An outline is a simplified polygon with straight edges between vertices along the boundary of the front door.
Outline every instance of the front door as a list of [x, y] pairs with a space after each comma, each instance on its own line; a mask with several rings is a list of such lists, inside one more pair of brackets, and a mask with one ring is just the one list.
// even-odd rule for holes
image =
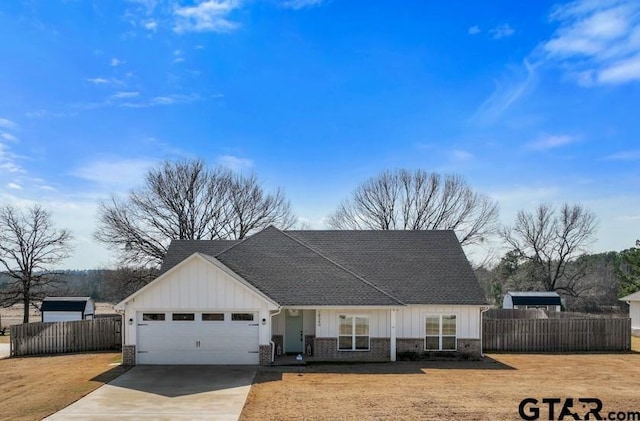
[[303, 333], [302, 310], [286, 310], [285, 323], [286, 328], [285, 333], [285, 353], [302, 353], [303, 349]]

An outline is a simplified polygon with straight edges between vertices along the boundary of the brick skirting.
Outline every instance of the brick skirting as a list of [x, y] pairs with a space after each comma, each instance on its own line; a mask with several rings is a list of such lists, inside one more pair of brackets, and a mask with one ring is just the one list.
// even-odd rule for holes
[[136, 346], [134, 345], [123, 345], [122, 348], [122, 365], [127, 366], [135, 366], [136, 364]]
[[272, 346], [270, 345], [260, 345], [259, 348], [259, 365], [267, 365], [271, 364], [271, 357], [272, 353], [271, 352]]
[[315, 337], [313, 343], [314, 358], [319, 359], [351, 360], [368, 361], [390, 361], [390, 338], [370, 338], [370, 351], [340, 351], [337, 349], [338, 343], [338, 338], [321, 338]]
[[470, 357], [481, 357], [481, 341], [478, 339], [457, 339], [457, 350], [453, 352], [451, 351], [425, 351], [424, 346], [425, 346], [425, 342], [424, 338], [397, 338], [396, 343], [397, 353], [408, 352], [414, 352], [418, 354], [428, 353], [433, 355], [444, 354], [450, 354], [466, 355]]

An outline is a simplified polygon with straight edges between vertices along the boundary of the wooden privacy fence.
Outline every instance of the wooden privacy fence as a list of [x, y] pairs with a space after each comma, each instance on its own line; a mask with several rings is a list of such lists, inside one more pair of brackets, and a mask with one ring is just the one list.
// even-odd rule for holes
[[106, 350], [115, 350], [121, 348], [121, 318], [101, 318], [100, 319], [76, 321], [45, 323], [40, 322], [15, 325], [11, 327], [11, 356], [35, 355]]
[[583, 318], [515, 319], [495, 319], [483, 318], [482, 327], [483, 351], [488, 352], [561, 352], [616, 351], [629, 351], [631, 344], [631, 320], [627, 318]]

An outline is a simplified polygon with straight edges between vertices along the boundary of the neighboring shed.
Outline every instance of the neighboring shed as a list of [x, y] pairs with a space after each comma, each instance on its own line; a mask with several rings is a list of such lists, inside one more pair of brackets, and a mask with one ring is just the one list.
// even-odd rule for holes
[[42, 322], [57, 322], [81, 320], [90, 320], [94, 318], [95, 310], [95, 302], [89, 297], [47, 297], [43, 300], [41, 310], [42, 318]]
[[503, 309], [544, 309], [550, 311], [561, 311], [561, 297], [555, 292], [541, 292], [533, 291], [517, 292], [511, 291], [506, 293], [503, 300]]
[[631, 324], [632, 330], [640, 330], [640, 291], [634, 293], [621, 298], [619, 300], [624, 301], [629, 305], [629, 316], [631, 319]]

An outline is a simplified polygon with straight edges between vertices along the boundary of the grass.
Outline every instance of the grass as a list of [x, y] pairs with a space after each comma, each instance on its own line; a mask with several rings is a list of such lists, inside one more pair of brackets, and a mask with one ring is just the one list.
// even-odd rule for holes
[[67, 406], [126, 371], [124, 367], [111, 365], [120, 362], [121, 354], [113, 352], [100, 352], [102, 353], [76, 354], [53, 356], [13, 358], [0, 360], [0, 396], [2, 396], [2, 405], [1, 418], [15, 420], [39, 420]]
[[[640, 411], [638, 392], [640, 388], [640, 353], [621, 354], [578, 354], [574, 355], [516, 354], [492, 355], [483, 361], [447, 361], [341, 366], [315, 366], [303, 368], [302, 375], [298, 375], [295, 367], [288, 368], [268, 367], [260, 370], [252, 387], [241, 416], [242, 421], [269, 419], [276, 420], [312, 420], [335, 419], [347, 420], [374, 419], [422, 419], [445, 420], [472, 419], [510, 420], [519, 419], [518, 405], [525, 397], [542, 398], [593, 397], [602, 399], [605, 411]], [[640, 338], [634, 338], [634, 347], [640, 347]], [[541, 420], [548, 416], [541, 409]]]

